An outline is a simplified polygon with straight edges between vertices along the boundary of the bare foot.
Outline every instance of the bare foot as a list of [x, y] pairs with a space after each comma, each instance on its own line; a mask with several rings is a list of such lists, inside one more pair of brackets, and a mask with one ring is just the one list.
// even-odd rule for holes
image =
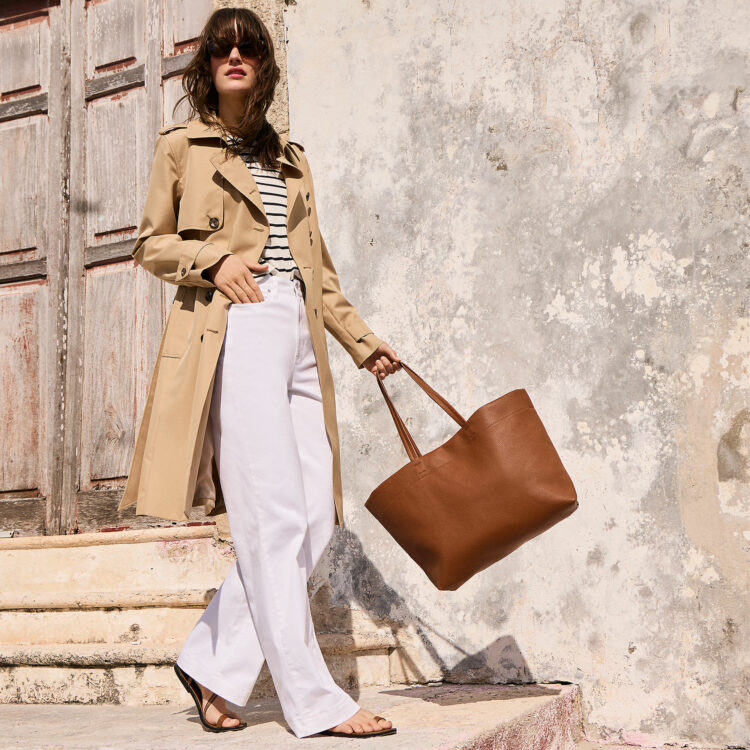
[[383, 729], [391, 728], [392, 724], [388, 719], [375, 719], [372, 712], [361, 707], [354, 715], [345, 721], [329, 729], [339, 732], [357, 733], [377, 731]]
[[243, 722], [241, 719], [228, 711], [225, 700], [196, 681], [200, 688], [202, 696], [202, 708], [206, 721], [210, 724], [219, 728], [235, 726]]

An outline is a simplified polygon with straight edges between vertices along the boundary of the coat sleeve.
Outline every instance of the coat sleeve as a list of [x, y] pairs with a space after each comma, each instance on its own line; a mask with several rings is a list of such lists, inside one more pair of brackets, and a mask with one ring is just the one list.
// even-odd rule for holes
[[177, 232], [177, 219], [182, 188], [181, 178], [174, 153], [167, 137], [161, 133], [156, 140], [148, 190], [137, 239], [131, 253], [134, 258], [145, 270], [168, 283], [190, 286], [215, 287], [208, 277], [202, 275], [203, 271], [231, 252], [212, 243], [199, 240], [184, 240]]
[[[343, 293], [336, 269], [321, 233], [320, 242], [322, 254], [322, 311], [324, 326], [343, 347], [352, 358], [358, 368], [362, 368], [365, 360], [376, 350], [383, 340], [374, 334], [353, 305]], [[303, 156], [316, 218], [315, 196], [312, 175], [306, 155]]]
[[374, 334], [342, 291], [336, 270], [324, 240], [321, 234], [320, 239], [322, 251], [322, 290], [324, 326], [344, 348], [353, 359], [358, 368], [362, 368], [364, 362], [378, 347], [384, 341]]

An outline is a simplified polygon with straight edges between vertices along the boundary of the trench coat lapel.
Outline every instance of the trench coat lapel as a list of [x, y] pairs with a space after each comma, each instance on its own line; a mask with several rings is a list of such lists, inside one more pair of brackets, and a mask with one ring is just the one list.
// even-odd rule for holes
[[234, 154], [226, 154], [220, 151], [210, 158], [211, 162], [221, 175], [255, 206], [264, 224], [269, 224], [257, 185], [250, 171], [240, 157]]
[[[222, 149], [210, 157], [210, 162], [223, 177], [256, 207], [258, 213], [265, 225], [269, 226], [262, 199], [253, 175], [239, 155], [227, 152]], [[302, 194], [303, 186], [303, 170], [287, 157], [288, 139], [282, 136], [282, 151], [276, 158], [287, 184], [287, 232], [291, 233], [305, 216], [305, 202]], [[187, 128], [188, 139], [215, 138], [225, 140], [218, 126], [204, 123], [197, 119], [189, 121]]]

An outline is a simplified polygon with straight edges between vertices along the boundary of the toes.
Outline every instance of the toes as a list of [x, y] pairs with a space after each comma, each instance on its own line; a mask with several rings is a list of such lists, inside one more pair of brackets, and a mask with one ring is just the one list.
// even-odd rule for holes
[[386, 728], [390, 728], [391, 722], [383, 717], [374, 715], [370, 712], [367, 713], [371, 714], [365, 718], [367, 718], [367, 731], [377, 731]]
[[237, 726], [241, 721], [235, 717], [230, 717], [224, 714], [222, 714], [217, 724], [220, 728], [230, 726]]
[[329, 731], [352, 733], [354, 731], [352, 727], [349, 723], [341, 723], [331, 728]]
[[360, 721], [354, 721], [353, 718], [345, 723], [342, 723], [333, 728], [334, 731], [349, 733], [365, 733], [376, 732], [383, 729], [391, 728], [391, 722], [383, 717], [377, 716], [366, 709], [360, 709]]

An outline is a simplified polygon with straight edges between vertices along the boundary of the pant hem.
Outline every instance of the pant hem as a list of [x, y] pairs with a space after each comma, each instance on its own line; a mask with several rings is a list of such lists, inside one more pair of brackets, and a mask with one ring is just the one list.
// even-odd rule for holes
[[333, 709], [326, 713], [318, 712], [314, 721], [298, 722], [294, 722], [294, 726], [285, 718], [291, 729], [298, 738], [303, 738], [317, 733], [341, 723], [356, 713], [360, 707], [358, 703], [347, 694], [345, 699]]

